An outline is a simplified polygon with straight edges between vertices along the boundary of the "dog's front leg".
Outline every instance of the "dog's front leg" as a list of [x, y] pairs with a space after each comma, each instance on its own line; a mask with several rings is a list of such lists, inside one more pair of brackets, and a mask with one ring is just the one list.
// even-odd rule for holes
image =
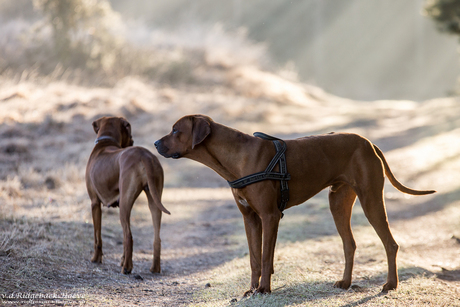
[[237, 201], [238, 206], [240, 210], [243, 215], [246, 234], [248, 243], [250, 260], [251, 272], [251, 277], [250, 290], [246, 291], [244, 295], [245, 296], [251, 295], [259, 286], [259, 281], [261, 274], [262, 243], [262, 225], [260, 217], [248, 206], [244, 205]]
[[262, 222], [263, 236], [263, 246], [262, 263], [262, 267], [260, 285], [255, 293], [271, 293], [271, 274], [273, 274], [274, 253], [275, 249], [276, 242], [279, 223], [281, 216], [280, 212], [279, 214], [267, 214], [261, 217]]

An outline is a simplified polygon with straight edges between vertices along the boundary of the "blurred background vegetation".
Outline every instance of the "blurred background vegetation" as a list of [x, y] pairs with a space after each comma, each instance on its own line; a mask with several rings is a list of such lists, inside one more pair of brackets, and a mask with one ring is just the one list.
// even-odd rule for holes
[[460, 1], [456, 0], [428, 0], [425, 6], [425, 10], [426, 14], [433, 18], [436, 22], [439, 30], [445, 32], [457, 35], [460, 35]]
[[440, 34], [430, 17], [434, 18], [439, 29], [459, 34], [459, 0], [354, 0], [346, 1], [324, 0], [254, 0], [250, 1], [234, 0], [130, 0], [0, 0], [0, 73], [5, 76], [28, 74], [45, 75], [91, 85], [110, 85], [125, 75], [139, 75], [151, 80], [173, 83], [193, 83], [195, 70], [208, 66], [228, 68], [234, 65], [254, 65], [275, 71], [287, 72], [286, 76], [319, 86], [336, 95], [359, 100], [396, 99], [424, 100], [453, 94], [456, 90], [457, 78], [460, 72], [456, 37]]

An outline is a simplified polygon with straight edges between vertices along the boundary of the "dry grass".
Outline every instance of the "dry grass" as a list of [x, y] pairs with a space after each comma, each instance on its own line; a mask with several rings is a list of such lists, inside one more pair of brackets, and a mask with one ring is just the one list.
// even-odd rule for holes
[[[196, 306], [228, 306], [232, 299], [237, 299], [234, 306], [358, 306], [459, 306], [458, 244], [451, 234], [458, 231], [458, 222], [460, 211], [457, 203], [435, 214], [406, 221], [398, 221], [391, 223], [393, 232], [402, 247], [398, 257], [400, 281], [400, 288], [387, 294], [380, 294], [381, 288], [386, 279], [386, 261], [382, 244], [371, 227], [367, 223], [359, 207], [354, 208], [354, 231], [358, 246], [352, 289], [345, 291], [333, 288], [333, 283], [340, 278], [344, 264], [340, 237], [336, 235], [333, 224], [325, 204], [320, 210], [309, 207], [305, 209], [297, 208], [286, 214], [279, 231], [279, 240], [275, 256], [275, 273], [272, 279], [272, 295], [247, 298], [241, 298], [241, 293], [247, 290], [250, 274], [248, 256], [231, 261], [212, 271], [211, 288], [202, 290], [196, 296], [199, 300]], [[321, 207], [320, 203], [311, 206]]]
[[[331, 96], [316, 88], [288, 80], [253, 67], [210, 65], [201, 69], [194, 84], [167, 85], [130, 77], [122, 78], [111, 88], [87, 87], [30, 77], [20, 81], [2, 77], [0, 91], [0, 295], [19, 293], [68, 293], [79, 297], [61, 301], [65, 305], [122, 306], [142, 304], [164, 306], [178, 305], [299, 306], [319, 305], [334, 306], [411, 306], [415, 305], [450, 306], [459, 305], [460, 265], [458, 258], [460, 231], [458, 227], [460, 185], [457, 179], [460, 168], [459, 124], [460, 104], [457, 98], [441, 99], [419, 103], [407, 101], [356, 102]], [[408, 198], [388, 186], [386, 193], [390, 224], [401, 249], [398, 260], [401, 283], [400, 289], [383, 296], [378, 293], [386, 277], [386, 263], [381, 243], [367, 222], [358, 203], [355, 208], [353, 223], [358, 249], [354, 275], [356, 287], [345, 292], [331, 287], [342, 274], [343, 260], [341, 243], [329, 212], [326, 194], [321, 193], [307, 203], [287, 211], [280, 227], [271, 295], [241, 299], [249, 283], [249, 262], [242, 218], [233, 201], [225, 181], [209, 169], [192, 161], [160, 159], [165, 171], [164, 204], [173, 214], [162, 219], [162, 274], [154, 275], [148, 271], [152, 260], [153, 229], [145, 200], [142, 196], [133, 209], [134, 269], [132, 276], [119, 274], [122, 234], [116, 209], [103, 209], [104, 264], [90, 264], [93, 240], [90, 210], [84, 182], [84, 168], [95, 138], [90, 122], [101, 115], [126, 116], [132, 125], [135, 144], [154, 150], [153, 142], [169, 131], [172, 124], [184, 114], [206, 113], [218, 121], [246, 132], [263, 131], [287, 138], [332, 131], [357, 132], [369, 138], [383, 149], [396, 176], [409, 186], [422, 189], [434, 188], [439, 192], [433, 196]]]

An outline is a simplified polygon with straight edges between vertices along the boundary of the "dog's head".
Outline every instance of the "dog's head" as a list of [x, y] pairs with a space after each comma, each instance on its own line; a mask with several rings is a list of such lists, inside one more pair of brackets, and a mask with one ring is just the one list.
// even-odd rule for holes
[[117, 143], [121, 148], [125, 148], [133, 145], [133, 141], [131, 133], [131, 126], [129, 122], [124, 118], [120, 117], [101, 117], [93, 122], [92, 125], [94, 130], [97, 135], [96, 143], [104, 141], [111, 141]]
[[203, 115], [189, 115], [181, 118], [174, 124], [170, 133], [162, 138], [155, 142], [155, 146], [161, 155], [167, 158], [172, 158], [176, 159], [187, 156], [195, 147], [204, 141], [211, 132], [211, 127], [212, 119]]

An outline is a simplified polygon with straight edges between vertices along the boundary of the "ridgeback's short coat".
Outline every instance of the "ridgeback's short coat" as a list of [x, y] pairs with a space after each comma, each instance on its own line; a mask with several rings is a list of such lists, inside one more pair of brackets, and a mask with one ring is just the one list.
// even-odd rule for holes
[[[329, 197], [330, 207], [337, 229], [343, 241], [345, 257], [345, 267], [343, 278], [335, 283], [336, 287], [346, 289], [351, 285], [354, 256], [356, 247], [350, 224], [352, 209], [357, 196], [360, 200], [364, 213], [382, 241], [386, 251], [388, 264], [387, 282], [383, 287], [384, 292], [398, 288], [398, 278], [396, 258], [399, 247], [391, 234], [387, 218], [383, 194], [385, 174], [394, 187], [402, 192], [414, 195], [430, 194], [436, 191], [417, 191], [404, 186], [394, 177], [380, 149], [365, 138], [355, 134], [331, 133], [331, 134], [312, 136], [291, 140], [285, 140], [287, 169], [290, 174], [289, 187], [289, 200], [286, 205], [286, 209], [304, 202], [325, 188], [330, 187]], [[228, 181], [234, 181], [244, 176], [263, 171], [275, 155], [275, 148], [271, 141], [250, 136], [215, 122], [210, 117], [200, 115], [182, 117], [173, 126], [171, 133], [155, 142], [158, 152], [166, 158], [188, 158], [202, 163], [211, 168]], [[278, 207], [281, 199], [280, 182], [276, 180], [264, 180], [239, 189], [232, 188], [236, 203], [243, 216], [249, 248], [250, 262], [252, 274], [250, 288], [245, 294], [258, 293], [270, 293], [271, 278], [278, 227], [282, 213]]]
[[153, 263], [150, 270], [153, 274], [161, 271], [160, 262], [161, 244], [160, 231], [162, 211], [170, 215], [168, 210], [162, 205], [161, 198], [163, 187], [163, 170], [157, 158], [145, 148], [132, 146], [131, 126], [124, 118], [112, 117], [102, 117], [92, 123], [97, 136], [96, 143], [87, 163], [86, 174], [86, 184], [91, 203], [94, 232], [94, 253], [91, 262], [102, 263], [101, 214], [101, 203], [109, 207], [120, 207], [119, 215], [123, 231], [123, 244], [124, 250], [121, 265], [123, 274], [130, 274], [133, 268], [132, 259], [133, 242], [130, 225], [130, 214], [135, 201], [141, 192], [145, 191], [154, 226], [154, 241], [153, 248], [154, 252]]

